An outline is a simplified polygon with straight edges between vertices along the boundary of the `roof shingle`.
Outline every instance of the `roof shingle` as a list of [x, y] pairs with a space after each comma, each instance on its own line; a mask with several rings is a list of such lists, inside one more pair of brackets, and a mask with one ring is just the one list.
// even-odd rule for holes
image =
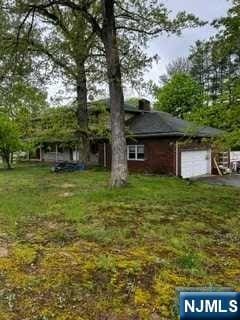
[[214, 137], [221, 134], [222, 131], [214, 128], [208, 127], [198, 127], [195, 123], [180, 119], [172, 116], [171, 114], [163, 112], [152, 111], [150, 112], [144, 112], [135, 116], [128, 121], [127, 124], [131, 134], [135, 136], [180, 136], [203, 137]]

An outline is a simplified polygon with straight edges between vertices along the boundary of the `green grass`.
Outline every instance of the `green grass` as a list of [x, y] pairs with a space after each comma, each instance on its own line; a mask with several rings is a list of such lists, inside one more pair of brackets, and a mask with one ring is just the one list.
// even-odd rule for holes
[[20, 166], [11, 171], [0, 170], [0, 319], [73, 320], [105, 319], [114, 320], [137, 319], [176, 319], [175, 308], [176, 286], [229, 286], [239, 290], [240, 198], [240, 189], [215, 186], [197, 182], [189, 183], [176, 178], [136, 175], [131, 175], [129, 186], [120, 190], [109, 190], [108, 185], [109, 173], [99, 170], [93, 170], [77, 173], [52, 174], [47, 166]]

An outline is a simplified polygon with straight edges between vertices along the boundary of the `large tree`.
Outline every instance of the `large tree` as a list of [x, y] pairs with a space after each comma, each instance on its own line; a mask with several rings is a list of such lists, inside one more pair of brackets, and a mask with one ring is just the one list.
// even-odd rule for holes
[[231, 89], [235, 78], [239, 71], [239, 66], [237, 66], [236, 62], [232, 60], [232, 56], [230, 52], [223, 50], [224, 44], [220, 42], [216, 37], [207, 41], [203, 42], [198, 41], [191, 51], [191, 54], [189, 58], [191, 63], [191, 70], [190, 72], [194, 79], [199, 82], [204, 90], [203, 90], [202, 94], [206, 104], [211, 104], [218, 99], [219, 96], [223, 94], [223, 91], [228, 92], [229, 99], [231, 99]]
[[221, 18], [214, 21], [213, 22], [213, 26], [214, 26], [218, 29], [218, 33], [216, 37], [216, 41], [220, 41], [221, 45], [222, 52], [224, 52], [228, 54], [235, 54], [239, 59], [240, 55], [240, 45], [239, 41], [240, 23], [240, 1], [238, 0], [232, 0], [232, 5], [228, 12], [226, 16]]
[[15, 82], [11, 85], [11, 89], [6, 92], [2, 93], [2, 95], [0, 91], [0, 112], [8, 117], [14, 122], [18, 129], [18, 133], [22, 140], [27, 139], [30, 143], [33, 129], [32, 126], [32, 119], [39, 118], [49, 107], [46, 99], [48, 95], [43, 91], [36, 87], [30, 85], [24, 82], [24, 79], [21, 79], [21, 81]]
[[191, 70], [191, 65], [189, 59], [186, 57], [178, 57], [167, 65], [166, 69], [166, 73], [160, 76], [160, 79], [163, 84], [166, 84], [174, 75], [178, 73], [182, 73], [189, 74]]
[[212, 22], [218, 31], [215, 37], [203, 43], [198, 41], [190, 57], [192, 64], [192, 74], [199, 82], [203, 84], [205, 100], [204, 106], [195, 110], [189, 117], [202, 125], [210, 125], [225, 130], [226, 134], [224, 136], [223, 142], [234, 148], [240, 146], [239, 134], [240, 104], [240, 45], [239, 41], [240, 23], [240, 0], [233, 0], [232, 5], [226, 16]]
[[224, 134], [217, 139], [217, 143], [223, 148], [239, 149], [240, 145], [240, 102], [229, 105], [225, 97], [219, 97], [219, 99], [210, 106], [206, 106], [199, 108], [195, 109], [192, 113], [188, 115], [188, 119], [200, 125], [206, 126], [210, 126], [224, 130]]
[[184, 73], [176, 73], [166, 84], [159, 88], [155, 90], [155, 100], [156, 98], [155, 107], [158, 111], [159, 110], [171, 113], [173, 115], [183, 118], [187, 116], [191, 111], [200, 106], [202, 106], [201, 88], [199, 84], [188, 74]]
[[234, 96], [233, 89], [236, 81], [238, 81], [240, 73], [240, 46], [239, 42], [240, 22], [240, 4], [239, 0], [232, 0], [232, 5], [225, 17], [216, 20], [212, 23], [217, 29], [217, 33], [215, 36], [204, 42], [198, 41], [192, 49], [190, 60], [192, 65], [191, 69], [191, 73], [197, 81], [198, 81], [203, 85], [206, 103], [211, 104], [218, 100], [219, 97], [224, 94], [230, 103], [233, 102]]
[[80, 12], [92, 27], [92, 31], [96, 34], [103, 43], [106, 59], [108, 80], [109, 84], [111, 112], [112, 150], [112, 165], [111, 186], [121, 186], [126, 184], [128, 175], [126, 151], [126, 141], [124, 131], [124, 102], [122, 84], [122, 75], [119, 46], [119, 39], [118, 34], [127, 32], [130, 39], [137, 39], [141, 45], [146, 45], [147, 41], [165, 32], [169, 33], [180, 33], [180, 30], [185, 27], [193, 27], [200, 22], [192, 15], [188, 15], [184, 12], [179, 13], [175, 19], [169, 19], [169, 11], [159, 2], [154, 0], [150, 1], [135, 1], [137, 2], [109, 0], [93, 1], [87, 0], [79, 2], [60, 0], [53, 0], [51, 1], [33, 1], [29, 10], [45, 9], [53, 6], [57, 4]]
[[[79, 126], [78, 130], [82, 148], [80, 153], [83, 161], [87, 163], [88, 157], [90, 132], [88, 125], [87, 98], [97, 86], [97, 82], [101, 83], [106, 81], [106, 69], [103, 60], [104, 50], [99, 38], [96, 33], [91, 27], [84, 16], [79, 10], [75, 10], [71, 7], [65, 7], [55, 4], [46, 7], [39, 5], [32, 8], [29, 1], [19, 1], [19, 5], [17, 11], [23, 13], [22, 22], [29, 13], [25, 29], [31, 29], [31, 33], [27, 32], [26, 42], [30, 50], [38, 53], [41, 57], [46, 57], [53, 68], [49, 68], [50, 72], [55, 71], [56, 76], [62, 76], [67, 87], [73, 86], [76, 93], [76, 101], [77, 109], [76, 113]], [[119, 42], [121, 64], [123, 68], [124, 78], [126, 80], [133, 78], [140, 74], [143, 67], [147, 66], [151, 61], [141, 50], [139, 46], [135, 45], [123, 34]], [[24, 43], [24, 36], [20, 39]], [[29, 11], [29, 5], [33, 12]], [[126, 60], [126, 51], [128, 57]], [[95, 10], [98, 10], [96, 5]], [[35, 22], [33, 25], [33, 18]]]
[[21, 149], [21, 145], [19, 133], [15, 122], [8, 117], [7, 115], [3, 114], [0, 113], [0, 155], [3, 159], [3, 163], [6, 165], [7, 169], [11, 169], [11, 155], [12, 153]]
[[92, 66], [89, 61], [96, 48], [96, 36], [87, 23], [86, 20], [80, 12], [67, 7], [63, 8], [57, 4], [47, 7], [41, 6], [31, 7], [31, 1], [19, 1], [14, 9], [21, 18], [20, 23], [18, 27], [20, 36], [18, 40], [20, 43], [25, 44], [32, 53], [36, 54], [38, 58], [44, 63], [44, 71], [47, 75], [47, 80], [53, 77], [57, 78], [61, 77], [69, 89], [72, 86], [75, 93], [76, 116], [78, 124], [78, 132], [81, 161], [87, 163], [89, 159], [89, 136], [88, 123], [87, 100], [88, 91], [87, 86], [87, 74]]
[[[34, 67], [33, 58], [29, 53], [27, 47], [17, 42], [16, 30], [15, 26], [19, 23], [17, 17], [8, 10], [8, 1], [0, 1], [0, 39], [1, 43], [0, 50], [0, 111], [2, 123], [2, 128], [6, 128], [6, 146], [10, 140], [12, 148], [6, 148], [2, 154], [7, 164], [7, 149], [14, 149], [13, 146], [16, 141], [14, 141], [13, 137], [17, 132], [18, 137], [23, 138], [26, 134], [30, 121], [30, 117], [36, 117], [42, 111], [40, 110], [47, 108], [46, 95], [43, 90], [40, 89], [39, 85], [32, 76], [32, 71]], [[4, 137], [3, 131], [1, 136]]]

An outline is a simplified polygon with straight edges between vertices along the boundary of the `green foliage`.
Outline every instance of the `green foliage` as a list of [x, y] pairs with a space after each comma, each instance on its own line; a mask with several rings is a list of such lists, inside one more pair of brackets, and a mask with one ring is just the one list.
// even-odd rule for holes
[[240, 63], [240, 50], [239, 41], [240, 19], [240, 11], [239, 0], [232, 0], [232, 5], [227, 14], [227, 16], [214, 21], [212, 23], [217, 29], [217, 34], [213, 37], [206, 41], [197, 41], [195, 45], [192, 49], [189, 57], [191, 64], [191, 75], [204, 87], [203, 96], [206, 104], [210, 104], [218, 100], [219, 96], [224, 94], [227, 95], [229, 102], [233, 102], [233, 98], [234, 94], [232, 89], [235, 85], [235, 81], [239, 79]]
[[201, 91], [200, 87], [196, 81], [192, 79], [190, 75], [183, 73], [176, 73], [164, 86], [157, 89], [155, 93], [155, 98], [156, 100], [155, 105], [155, 109], [171, 113], [173, 115], [183, 118], [195, 108], [202, 105], [201, 95]]
[[239, 83], [240, 82], [236, 81], [236, 85], [232, 89], [232, 102], [229, 101], [228, 95], [224, 94], [217, 99], [212, 105], [196, 108], [188, 115], [188, 119], [197, 123], [204, 126], [210, 126], [224, 130], [225, 134], [216, 140], [216, 142], [219, 146], [222, 145], [222, 148], [240, 148], [240, 129], [240, 88]]
[[32, 139], [39, 143], [49, 141], [70, 142], [78, 137], [76, 136], [78, 127], [75, 113], [75, 109], [71, 107], [54, 107], [48, 109], [44, 112], [38, 117], [32, 119], [32, 126], [33, 130], [32, 135]]
[[[67, 106], [61, 106], [48, 108], [42, 111], [40, 115], [31, 119], [29, 133], [27, 137], [35, 144], [58, 141], [64, 145], [76, 144], [80, 143], [78, 134], [81, 128], [79, 128], [76, 116], [76, 107], [72, 104]], [[109, 111], [106, 110], [106, 103], [102, 101], [92, 103], [89, 113], [89, 123], [88, 134], [89, 138], [104, 137], [109, 137], [110, 133], [110, 116]]]
[[32, 86], [28, 84], [23, 81], [17, 81], [11, 84], [11, 87], [8, 92], [6, 92], [0, 96], [0, 112], [1, 112], [7, 115], [13, 120], [14, 120], [18, 128], [19, 134], [22, 139], [30, 139], [33, 132], [32, 123], [32, 119], [38, 117], [48, 108], [48, 104], [46, 100], [47, 97], [45, 92], [36, 87]]
[[[40, 18], [42, 24], [36, 23], [31, 27], [31, 14], [25, 23], [28, 31], [30, 25], [31, 36], [30, 47], [41, 56], [48, 58], [56, 70], [75, 86], [76, 78], [80, 76], [79, 65], [84, 63], [88, 74], [88, 79], [92, 85], [87, 88], [93, 90], [96, 82], [100, 80], [106, 81], [105, 70], [106, 72], [106, 63], [103, 58], [102, 49], [102, 43], [103, 38], [98, 30], [103, 30], [104, 26], [102, 22], [102, 12], [100, 2], [96, 1], [88, 3], [83, 7], [80, 5], [59, 1], [58, 4], [49, 5], [45, 8], [35, 3], [35, 9], [34, 14]], [[204, 24], [200, 19], [184, 11], [180, 12], [174, 17], [170, 17], [169, 11], [164, 5], [153, 0], [147, 2], [143, 1], [136, 1], [130, 4], [129, 1], [114, 1], [115, 6], [118, 42], [124, 80], [129, 81], [135, 85], [139, 85], [142, 81], [143, 70], [151, 66], [152, 60], [157, 57], [149, 57], [145, 52], [145, 47], [148, 41], [165, 32], [169, 34], [180, 34], [183, 28], [187, 28], [196, 27]], [[22, 19], [27, 11], [33, 6], [30, 0], [25, 0], [18, 3], [16, 8]], [[60, 8], [61, 4], [64, 10]], [[101, 39], [98, 39], [99, 33]]]
[[198, 41], [192, 51], [190, 56], [191, 66], [191, 74], [203, 87], [202, 93], [204, 104], [194, 109], [192, 113], [188, 115], [188, 118], [202, 125], [211, 126], [225, 130], [225, 134], [215, 142], [219, 147], [224, 148], [228, 147], [233, 148], [240, 148], [240, 111], [240, 82], [239, 78], [240, 62], [239, 32], [240, 24], [240, 5], [239, 0], [234, 0], [226, 16], [213, 22], [213, 25], [219, 30], [215, 37], [205, 42]]
[[217, 40], [221, 43], [222, 48], [222, 52], [224, 52], [228, 54], [234, 54], [238, 56], [238, 62], [239, 64], [240, 52], [239, 36], [240, 26], [240, 1], [238, 0], [232, 0], [232, 5], [228, 12], [227, 16], [214, 21], [213, 25], [220, 30], [217, 36]]
[[195, 110], [189, 115], [189, 119], [194, 121], [205, 126], [211, 126], [228, 131], [231, 131], [240, 127], [240, 110], [239, 105], [230, 106], [226, 103], [222, 102], [218, 102], [210, 106], [201, 107]]
[[105, 99], [100, 99], [89, 103], [89, 133], [91, 138], [97, 137], [101, 138], [103, 137], [110, 138], [110, 118], [109, 101]]
[[139, 99], [134, 97], [132, 97], [126, 100], [127, 105], [128, 104], [136, 108], [138, 108]]
[[33, 263], [36, 260], [37, 254], [36, 250], [31, 246], [25, 245], [27, 244], [23, 245], [19, 244], [20, 245], [16, 245], [12, 251], [12, 253], [15, 258], [16, 263], [17, 263], [20, 265], [29, 265]]
[[[0, 171], [0, 188], [1, 192], [0, 211], [1, 238], [0, 245], [0, 301], [1, 319], [28, 319], [88, 320], [106, 318], [119, 320], [126, 319], [178, 319], [175, 313], [176, 303], [176, 287], [197, 286], [230, 286], [239, 292], [239, 227], [240, 188], [213, 186], [197, 182], [190, 184], [176, 178], [131, 175], [129, 186], [120, 190], [112, 190], [106, 187], [110, 175], [103, 171], [88, 170], [80, 173], [55, 175], [50, 172], [49, 167], [29, 166], [22, 166], [13, 171]], [[1, 258], [2, 248], [7, 248], [7, 254]], [[72, 197], [62, 197], [65, 192], [73, 193]]]
[[238, 79], [240, 64], [233, 59], [231, 52], [224, 50], [224, 43], [220, 42], [216, 35], [216, 38], [203, 42], [198, 41], [191, 51], [190, 58], [191, 68], [190, 72], [194, 79], [201, 85], [202, 89], [202, 93], [203, 99], [205, 104], [210, 104], [214, 102], [224, 93], [228, 96], [230, 102], [232, 98], [232, 88], [235, 84], [236, 79]]
[[6, 163], [7, 167], [10, 168], [10, 154], [16, 151], [20, 150], [21, 146], [19, 135], [16, 124], [10, 118], [5, 115], [0, 113], [0, 155], [5, 163]]
[[103, 110], [102, 111], [96, 114], [93, 113], [89, 115], [89, 131], [90, 137], [97, 137], [101, 138], [105, 137], [106, 138], [110, 138], [110, 115], [109, 111]]
[[164, 84], [168, 82], [174, 75], [180, 73], [189, 74], [191, 70], [191, 67], [189, 59], [184, 57], [178, 57], [167, 65], [166, 68], [166, 74], [161, 75], [160, 78], [161, 82]]
[[169, 11], [164, 4], [154, 0], [147, 1], [135, 1], [131, 3], [126, 0], [123, 1], [116, 1], [116, 7], [118, 11], [117, 17], [120, 27], [119, 29], [128, 30], [129, 35], [138, 34], [141, 38], [138, 40], [146, 41], [159, 35], [165, 32], [171, 34], [180, 34], [183, 28], [193, 28], [200, 25], [202, 25], [205, 23], [195, 16], [184, 11], [178, 12], [175, 17], [170, 17]]
[[28, 113], [30, 117], [35, 117], [48, 107], [47, 101], [47, 96], [46, 92], [35, 86], [30, 84], [26, 81], [20, 80], [22, 81], [16, 81], [11, 83], [11, 87], [7, 93], [0, 95], [0, 110], [6, 113], [13, 118], [17, 118], [19, 114], [24, 113]]
[[0, 96], [9, 94], [12, 89], [14, 83], [17, 81], [21, 82], [29, 78], [34, 66], [33, 60], [33, 56], [29, 52], [28, 47], [24, 44], [17, 42], [17, 36], [18, 32], [17, 28], [19, 21], [12, 9], [12, 1], [6, 1], [0, 0], [0, 44], [1, 42], [0, 51]]

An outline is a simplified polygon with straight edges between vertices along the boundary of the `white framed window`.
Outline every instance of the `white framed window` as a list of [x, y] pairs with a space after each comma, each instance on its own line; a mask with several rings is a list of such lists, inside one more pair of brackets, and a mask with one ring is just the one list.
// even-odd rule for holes
[[127, 156], [128, 160], [143, 161], [144, 161], [145, 157], [144, 150], [144, 145], [128, 145], [127, 148]]

